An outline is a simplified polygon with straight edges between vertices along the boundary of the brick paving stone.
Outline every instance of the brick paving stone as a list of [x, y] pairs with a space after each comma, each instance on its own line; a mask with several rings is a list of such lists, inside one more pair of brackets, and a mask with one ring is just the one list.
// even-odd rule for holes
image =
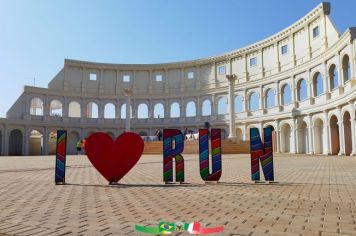
[[[162, 156], [152, 155], [143, 156], [129, 174], [123, 178], [118, 186], [109, 186], [107, 182], [92, 166], [85, 156], [67, 156], [66, 185], [54, 185], [54, 156], [30, 157], [0, 157], [0, 236], [7, 235], [145, 235], [134, 231], [135, 224], [155, 226], [160, 221], [180, 221], [189, 222], [200, 221], [203, 227], [223, 225], [226, 230], [222, 233], [212, 235], [296, 235], [301, 236], [314, 235], [318, 236], [331, 235], [356, 235], [356, 159], [352, 157], [285, 155], [275, 155], [274, 163], [276, 184], [250, 182], [250, 155], [223, 155], [223, 175], [219, 183], [206, 184], [201, 180], [199, 170], [199, 159], [197, 155], [185, 155], [185, 177], [188, 184], [179, 184], [165, 185], [162, 181]], [[184, 233], [176, 235], [189, 235]]]

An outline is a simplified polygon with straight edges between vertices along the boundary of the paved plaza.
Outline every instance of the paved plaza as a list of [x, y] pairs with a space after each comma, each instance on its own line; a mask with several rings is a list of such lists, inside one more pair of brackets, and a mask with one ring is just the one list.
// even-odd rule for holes
[[[36, 157], [0, 157], [0, 235], [145, 235], [134, 231], [135, 224], [156, 226], [159, 221], [186, 222], [200, 221], [203, 227], [224, 226], [226, 230], [218, 235], [356, 235], [356, 158], [352, 157], [329, 156], [275, 155], [275, 179], [279, 182], [272, 184], [256, 183], [250, 182], [250, 160], [248, 155], [223, 155], [223, 174], [220, 183], [204, 184], [199, 175], [198, 155], [185, 155], [185, 175], [187, 184], [179, 185], [164, 185], [162, 181], [162, 157], [145, 155], [129, 174], [122, 179], [122, 185], [110, 186], [92, 166], [85, 156], [69, 156], [67, 162], [67, 185], [57, 187], [54, 183], [54, 156]], [[188, 235], [186, 232], [179, 235]]]

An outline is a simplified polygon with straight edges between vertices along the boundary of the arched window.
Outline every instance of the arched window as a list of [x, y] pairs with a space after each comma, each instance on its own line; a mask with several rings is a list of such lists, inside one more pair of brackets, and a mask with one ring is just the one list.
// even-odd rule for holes
[[89, 102], [87, 105], [87, 118], [98, 118], [98, 105], [94, 102]]
[[203, 101], [202, 106], [202, 116], [210, 116], [211, 114], [211, 101], [207, 99]]
[[157, 103], [156, 105], [155, 103], [154, 110], [154, 118], [164, 118], [164, 107], [162, 103]]
[[236, 96], [235, 97], [235, 113], [242, 112], [243, 110], [243, 101], [242, 96], [238, 96], [240, 95]]
[[176, 102], [175, 102], [171, 104], [170, 109], [170, 117], [172, 118], [176, 118], [180, 117], [180, 107], [178, 103]]
[[68, 112], [68, 116], [70, 117], [74, 117], [78, 118], [81, 117], [81, 106], [78, 102], [74, 101], [73, 101], [69, 103]]
[[[121, 106], [121, 112], [120, 110], [121, 114], [121, 119], [126, 119], [126, 103]], [[130, 105], [130, 118], [132, 118], [132, 108]]]
[[104, 108], [104, 118], [109, 119], [114, 119], [116, 116], [116, 110], [115, 105], [111, 103], [107, 103]]
[[255, 111], [259, 109], [259, 98], [258, 93], [255, 92], [251, 93], [251, 94], [249, 98], [249, 111]]
[[275, 106], [275, 93], [273, 89], [268, 89], [266, 93], [265, 102], [265, 104], [266, 108], [270, 108]]
[[50, 116], [55, 116], [62, 117], [63, 113], [63, 106], [61, 102], [57, 100], [52, 100], [50, 104]]
[[289, 84], [285, 84], [282, 88], [282, 105], [287, 105], [291, 103], [291, 90]]
[[307, 99], [307, 87], [305, 79], [300, 79], [297, 84], [297, 97], [298, 101], [302, 101], [306, 99]]
[[338, 74], [337, 69], [335, 65], [336, 64], [332, 64], [329, 68], [329, 72], [330, 84], [330, 90], [332, 90], [337, 87], [338, 87], [339, 84], [338, 79]]
[[140, 119], [147, 119], [148, 117], [148, 106], [146, 104], [142, 103], [140, 104], [139, 104], [137, 112], [137, 118]]
[[342, 66], [344, 82], [348, 82], [346, 81], [350, 80], [351, 76], [351, 71], [350, 66], [349, 57], [348, 55], [344, 55], [342, 62]]
[[318, 72], [314, 75], [313, 82], [314, 97], [320, 96], [323, 92], [323, 80], [322, 75]]
[[195, 117], [196, 115], [196, 106], [194, 101], [191, 101], [187, 103], [186, 108], [186, 117]]
[[227, 112], [227, 99], [224, 95], [224, 97], [221, 97], [218, 101], [218, 114], [226, 114]]
[[30, 114], [32, 115], [36, 115], [43, 116], [43, 103], [42, 99], [36, 97], [36, 98], [31, 99], [30, 110]]

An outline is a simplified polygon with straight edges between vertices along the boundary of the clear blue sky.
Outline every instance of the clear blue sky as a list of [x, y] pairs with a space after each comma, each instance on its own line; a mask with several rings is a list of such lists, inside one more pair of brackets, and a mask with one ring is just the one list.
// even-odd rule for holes
[[[174, 1], [160, 0], [95, 1], [51, 0], [34, 1], [0, 0], [0, 78], [2, 83], [0, 87], [0, 117], [5, 117], [6, 112], [23, 91], [23, 85], [33, 85], [33, 78], [36, 78], [36, 86], [46, 87], [48, 83], [63, 66], [64, 58], [102, 62], [119, 63], [151, 63], [187, 60], [216, 55], [248, 45], [276, 33], [299, 19], [321, 2], [313, 0], [298, 1], [286, 0], [258, 0], [252, 1], [214, 0], [178, 0]], [[348, 27], [356, 26], [356, 0], [332, 0], [331, 5], [331, 17], [341, 34]]]

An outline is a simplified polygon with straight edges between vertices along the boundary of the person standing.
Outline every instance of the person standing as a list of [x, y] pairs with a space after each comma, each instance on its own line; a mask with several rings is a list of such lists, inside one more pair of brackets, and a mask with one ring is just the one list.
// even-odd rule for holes
[[158, 139], [158, 141], [161, 141], [162, 137], [162, 133], [160, 129], [159, 128], [156, 132], [156, 135]]
[[81, 154], [82, 146], [82, 140], [80, 140], [76, 143], [77, 155], [80, 155]]

